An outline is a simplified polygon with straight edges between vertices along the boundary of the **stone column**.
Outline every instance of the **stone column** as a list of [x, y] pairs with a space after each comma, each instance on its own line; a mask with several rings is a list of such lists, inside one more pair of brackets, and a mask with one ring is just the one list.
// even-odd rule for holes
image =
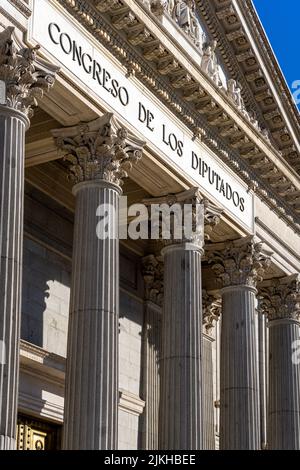
[[219, 250], [215, 251], [217, 246], [212, 247], [209, 256], [209, 260], [213, 265], [213, 269], [221, 282], [222, 304], [221, 357], [220, 392], [220, 449], [255, 450], [261, 448], [260, 416], [258, 357], [255, 319], [256, 311], [256, 282], [261, 279], [263, 271], [269, 264], [269, 260], [263, 252], [262, 247], [250, 237], [219, 246]]
[[[162, 334], [162, 348], [160, 362], [160, 377], [161, 381], [160, 392], [159, 427], [159, 448], [169, 450], [193, 450], [202, 449], [203, 443], [202, 376], [202, 320], [201, 257], [203, 252], [204, 234], [204, 205], [197, 188], [179, 194], [151, 200], [151, 212], [155, 206], [164, 204], [161, 231], [165, 244], [162, 253], [164, 260], [164, 292]], [[174, 214], [173, 221], [174, 223], [170, 231], [165, 218], [170, 212]], [[182, 217], [184, 210], [187, 217]], [[185, 232], [182, 237], [182, 228]]]
[[214, 392], [214, 379], [213, 375], [214, 371], [213, 360], [213, 344], [215, 341], [215, 323], [219, 319], [221, 312], [221, 301], [203, 290], [202, 300], [203, 302], [203, 406], [203, 450], [215, 450], [215, 425]]
[[25, 132], [28, 128], [33, 106], [37, 105], [36, 97], [41, 98], [54, 82], [54, 70], [39, 70], [35, 49], [17, 49], [14, 34], [14, 28], [9, 27], [0, 33], [0, 181], [0, 248], [1, 252], [0, 263], [0, 347], [1, 351], [0, 360], [0, 449], [15, 450], [16, 437], [19, 372], [19, 353], [22, 283], [23, 220], [24, 188]]
[[118, 439], [118, 387], [119, 279], [118, 203], [121, 192], [122, 179], [127, 177], [127, 170], [141, 157], [143, 142], [139, 141], [117, 123], [112, 114], [107, 114], [92, 122], [65, 129], [53, 131], [58, 147], [65, 151], [65, 158], [70, 161], [70, 175], [75, 183], [73, 191], [76, 198], [73, 249], [73, 260], [68, 343], [65, 403], [64, 448], [73, 450], [80, 449], [117, 449]]
[[202, 371], [202, 332], [201, 275], [201, 258], [203, 251], [201, 245], [183, 244], [171, 245], [163, 250], [165, 268], [164, 273], [164, 293], [161, 368], [161, 391], [159, 448], [169, 450], [197, 450], [203, 448]]
[[279, 280], [274, 279], [271, 286], [261, 291], [264, 296], [264, 308], [268, 317], [269, 337], [269, 396], [268, 419], [268, 449], [275, 450], [300, 450], [300, 357], [299, 350], [300, 328], [300, 275], [292, 275]]
[[259, 370], [259, 378], [260, 400], [260, 411], [261, 433], [261, 448], [266, 450], [267, 446], [267, 379], [266, 356], [267, 336], [266, 319], [266, 315], [262, 314], [260, 306], [261, 301], [259, 298], [258, 311], [258, 348]]
[[160, 374], [159, 365], [161, 345], [161, 334], [163, 290], [163, 265], [161, 257], [157, 257], [153, 255], [148, 255], [143, 260], [143, 273], [145, 289], [144, 317], [143, 334], [142, 390], [142, 398], [145, 402], [145, 406], [142, 418], [142, 448], [146, 450], [158, 450], [158, 445], [159, 404], [160, 386]]

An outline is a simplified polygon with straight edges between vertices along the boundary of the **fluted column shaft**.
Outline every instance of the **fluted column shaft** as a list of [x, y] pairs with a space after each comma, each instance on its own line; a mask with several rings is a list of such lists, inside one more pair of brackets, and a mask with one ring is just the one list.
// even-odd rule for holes
[[161, 308], [152, 302], [148, 301], [145, 304], [143, 334], [143, 360], [142, 397], [145, 401], [145, 406], [143, 415], [142, 442], [142, 448], [148, 450], [158, 450], [159, 405], [160, 389], [160, 375], [159, 364], [161, 337]]
[[57, 145], [65, 154], [65, 159], [71, 162], [69, 177], [75, 181], [73, 192], [76, 198], [73, 249], [73, 260], [67, 362], [65, 405], [64, 448], [72, 450], [83, 449], [105, 450], [118, 448], [118, 389], [119, 275], [119, 198], [123, 181], [128, 175], [127, 171], [141, 158], [143, 143], [118, 123], [113, 114], [108, 113], [93, 121], [69, 128], [53, 130]]
[[220, 449], [260, 449], [260, 426], [257, 347], [255, 320], [256, 290], [248, 286], [235, 286], [222, 289], [222, 304], [223, 308], [222, 317], [220, 377]]
[[142, 272], [144, 280], [144, 299], [145, 297], [144, 309], [142, 363], [142, 383], [141, 392], [145, 405], [141, 420], [142, 438], [141, 440], [142, 448], [148, 450], [158, 450], [159, 399], [160, 395], [160, 380], [159, 361], [161, 349], [161, 327], [163, 288], [163, 266], [161, 258], [151, 254], [142, 259]]
[[269, 391], [268, 404], [267, 443], [268, 450], [300, 450], [300, 371], [299, 348], [300, 326], [300, 276], [295, 274], [270, 281], [268, 287], [263, 287], [260, 292], [261, 298], [260, 306], [262, 313], [265, 313], [268, 319], [269, 341], [269, 380], [268, 387]]
[[266, 356], [267, 337], [266, 332], [266, 319], [265, 315], [258, 313], [258, 345], [259, 373], [259, 379], [260, 401], [260, 411], [261, 433], [261, 445], [262, 449], [266, 449], [267, 443], [267, 379]]
[[17, 417], [18, 385], [19, 375], [19, 355], [22, 277], [23, 228], [24, 184], [25, 132], [29, 125], [29, 118], [33, 113], [31, 108], [37, 106], [37, 98], [41, 99], [45, 91], [49, 90], [54, 82], [56, 68], [44, 61], [41, 68], [36, 56], [37, 48], [17, 47], [20, 41], [16, 39], [14, 27], [8, 27], [0, 31], [0, 75], [1, 93], [0, 116], [0, 254], [0, 449], [15, 449]]
[[68, 345], [65, 406], [64, 446], [67, 449], [117, 449], [118, 387], [118, 324], [119, 302], [119, 245], [118, 238], [109, 237], [105, 239], [99, 239], [96, 235], [96, 212], [98, 206], [106, 204], [113, 208], [108, 213], [107, 225], [117, 234], [119, 188], [102, 180], [80, 183], [74, 187], [76, 199], [71, 297], [70, 304], [70, 319]]
[[203, 335], [203, 450], [215, 450], [215, 437], [214, 414], [214, 406], [213, 383], [213, 346], [214, 338], [207, 335]]
[[292, 360], [292, 356], [294, 351], [293, 346], [300, 337], [300, 323], [292, 319], [283, 319], [279, 320], [269, 321], [269, 391], [268, 432], [268, 448], [274, 450], [300, 450], [300, 364]]
[[213, 269], [222, 283], [222, 315], [220, 377], [220, 448], [226, 450], [257, 450], [261, 448], [260, 397], [259, 386], [259, 375], [257, 326], [256, 319], [257, 293], [256, 286], [258, 281], [262, 280], [264, 272], [270, 264], [270, 253], [264, 248], [262, 243], [258, 243], [254, 237], [250, 236], [229, 243], [225, 245], [219, 244], [209, 247], [210, 251], [208, 258], [213, 265]]
[[216, 435], [215, 420], [214, 393], [214, 343], [216, 339], [216, 323], [220, 317], [221, 311], [221, 298], [208, 294], [206, 290], [203, 290], [202, 294], [203, 326], [203, 450], [214, 450], [216, 446], [215, 433]]
[[202, 349], [201, 258], [202, 250], [193, 245], [188, 244], [174, 245], [164, 248], [164, 292], [161, 365], [161, 387], [159, 441], [160, 449], [196, 450], [202, 448]]
[[0, 449], [15, 449], [18, 393], [19, 371], [19, 352], [21, 309], [22, 266], [23, 232], [24, 182], [25, 131], [30, 122], [24, 114], [7, 107], [0, 106], [0, 176], [1, 180], [0, 187], [0, 247], [1, 251], [0, 268], [0, 339], [1, 343], [0, 372]]

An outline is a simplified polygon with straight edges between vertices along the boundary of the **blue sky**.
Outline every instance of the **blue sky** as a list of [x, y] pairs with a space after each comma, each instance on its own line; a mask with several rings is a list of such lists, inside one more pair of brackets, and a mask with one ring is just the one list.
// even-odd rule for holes
[[[292, 88], [292, 83], [296, 80], [300, 80], [300, 0], [253, 0], [253, 1], [265, 30], [272, 46], [290, 89]], [[300, 110], [300, 102], [298, 106]]]

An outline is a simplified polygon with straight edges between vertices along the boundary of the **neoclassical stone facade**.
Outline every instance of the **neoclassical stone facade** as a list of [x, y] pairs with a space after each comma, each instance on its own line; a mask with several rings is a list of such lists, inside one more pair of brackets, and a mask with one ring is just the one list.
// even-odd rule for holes
[[0, 236], [0, 449], [102, 449], [221, 450], [300, 449], [300, 241], [299, 115], [250, 0], [71, 0], [3, 0], [0, 6], [0, 167], [1, 173]]

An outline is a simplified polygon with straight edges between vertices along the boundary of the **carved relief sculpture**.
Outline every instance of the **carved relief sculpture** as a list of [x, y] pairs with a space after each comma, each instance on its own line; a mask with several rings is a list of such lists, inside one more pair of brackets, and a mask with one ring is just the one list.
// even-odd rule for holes
[[214, 82], [218, 87], [222, 87], [222, 83], [220, 78], [219, 67], [218, 61], [216, 53], [217, 41], [213, 41], [205, 44], [204, 47], [203, 54], [201, 62], [201, 67], [204, 73], [206, 73]]
[[[173, 1], [171, 0], [169, 3], [169, 12], [171, 15], [171, 9], [173, 18], [177, 23], [184, 31], [187, 35], [191, 37], [196, 46], [202, 50], [203, 34], [200, 25], [200, 23], [196, 15], [196, 6], [194, 0], [175, 0], [175, 6]], [[172, 5], [174, 5], [173, 8], [172, 10]]]
[[241, 88], [239, 84], [236, 80], [232, 79], [229, 79], [227, 84], [228, 86], [228, 96], [233, 100], [236, 105], [238, 109], [242, 111], [245, 107], [243, 99], [241, 93]]

